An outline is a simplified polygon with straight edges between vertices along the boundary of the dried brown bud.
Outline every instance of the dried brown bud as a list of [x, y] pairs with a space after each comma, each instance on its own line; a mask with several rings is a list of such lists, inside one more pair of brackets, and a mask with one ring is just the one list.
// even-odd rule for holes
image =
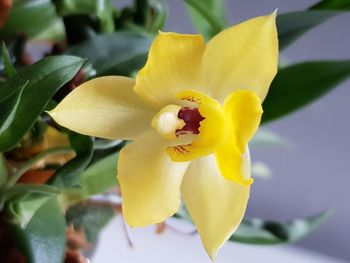
[[3, 27], [7, 20], [12, 6], [12, 0], [0, 0], [0, 30]]

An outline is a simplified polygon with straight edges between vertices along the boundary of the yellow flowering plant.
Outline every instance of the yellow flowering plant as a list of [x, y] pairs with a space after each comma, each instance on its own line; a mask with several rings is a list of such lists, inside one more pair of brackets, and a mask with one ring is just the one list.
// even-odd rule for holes
[[250, 186], [253, 181], [251, 177], [248, 143], [258, 128], [263, 111], [261, 104], [277, 71], [278, 57], [278, 40], [274, 14], [255, 18], [227, 29], [217, 35], [206, 45], [201, 35], [186, 35], [160, 32], [152, 43], [146, 65], [136, 76], [136, 80], [119, 76], [109, 76], [96, 78], [82, 84], [61, 101], [56, 108], [49, 112], [51, 116], [57, 123], [78, 133], [110, 139], [133, 140], [120, 153], [117, 178], [121, 187], [124, 217], [131, 226], [142, 226], [161, 222], [176, 213], [180, 205], [180, 193], [197, 228], [209, 257], [214, 258], [218, 250], [237, 228], [243, 217], [249, 196]]
[[[289, 243], [302, 238], [323, 222], [328, 213], [322, 212], [312, 216], [285, 221], [267, 220], [245, 216], [247, 205], [254, 179], [259, 183], [259, 176], [269, 172], [269, 167], [261, 162], [251, 163], [250, 152], [261, 146], [282, 146], [280, 137], [266, 128], [258, 128], [262, 124], [280, 118], [312, 102], [350, 76], [350, 60], [316, 61], [279, 65], [279, 54], [307, 31], [327, 20], [348, 10], [348, 0], [322, 1], [304, 10], [281, 14], [277, 11], [230, 26], [226, 17], [224, 0], [183, 0], [192, 23], [198, 34], [173, 34], [173, 25], [164, 27], [169, 10], [165, 0], [134, 0], [133, 5], [120, 7], [111, 0], [28, 0], [24, 1], [0, 0], [0, 38], [2, 42], [0, 63], [0, 244], [0, 262], [87, 262], [82, 251], [91, 249], [96, 242], [100, 230], [118, 213], [132, 227], [141, 227], [157, 223], [157, 233], [171, 226], [166, 221], [170, 216], [193, 222], [209, 258], [214, 260], [220, 248], [228, 241], [259, 245]], [[168, 1], [169, 7], [182, 4]]]

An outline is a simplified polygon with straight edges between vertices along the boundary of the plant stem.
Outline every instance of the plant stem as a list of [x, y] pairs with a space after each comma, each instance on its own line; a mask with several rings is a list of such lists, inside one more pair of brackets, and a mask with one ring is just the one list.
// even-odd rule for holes
[[59, 194], [60, 190], [56, 187], [48, 185], [42, 184], [44, 185], [34, 184], [16, 184], [5, 192], [3, 196], [3, 200], [6, 201], [12, 198], [16, 195], [18, 194], [31, 193], [37, 193], [49, 195], [55, 194]]

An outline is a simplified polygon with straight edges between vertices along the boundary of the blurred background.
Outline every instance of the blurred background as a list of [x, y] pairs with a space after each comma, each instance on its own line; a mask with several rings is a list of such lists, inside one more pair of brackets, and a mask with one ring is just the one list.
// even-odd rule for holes
[[[289, 147], [278, 149], [267, 149], [252, 151], [252, 161], [264, 161], [272, 170], [273, 174], [270, 179], [257, 178], [253, 187], [247, 215], [269, 219], [280, 219], [284, 220], [311, 215], [331, 207], [333, 213], [324, 224], [306, 238], [296, 243], [297, 246], [313, 250], [337, 258], [341, 258], [350, 261], [350, 211], [349, 207], [350, 193], [349, 189], [350, 181], [349, 167], [350, 163], [350, 103], [350, 80], [343, 83], [336, 89], [316, 102], [301, 110], [277, 121], [268, 123], [265, 127], [279, 134], [289, 142]], [[350, 59], [350, 14], [344, 14], [330, 20], [306, 34], [281, 54], [283, 61], [295, 62], [307, 60]], [[304, 9], [319, 1], [307, 0], [266, 0], [262, 1], [254, 0], [227, 0], [226, 14], [232, 24], [257, 16], [269, 13], [278, 7], [278, 12], [282, 13]], [[166, 238], [155, 236], [150, 229], [133, 231], [134, 239], [141, 239], [139, 246], [140, 251], [134, 250], [142, 259], [142, 247], [150, 247], [146, 243], [147, 238], [158, 239], [158, 243], [163, 245], [159, 249], [167, 251], [166, 242], [177, 242], [168, 245], [172, 247], [187, 248], [189, 253], [200, 254], [195, 249], [202, 249], [195, 244], [191, 246], [187, 239], [169, 233]], [[168, 0], [169, 10], [169, 16], [165, 30], [182, 33], [195, 33], [182, 0]], [[256, 251], [257, 255], [268, 256], [270, 248], [266, 247], [256, 248], [245, 251], [245, 245], [230, 245], [225, 246], [235, 246], [237, 255]], [[311, 259], [304, 255], [287, 262], [323, 262], [320, 257]], [[109, 229], [101, 239], [106, 242], [115, 230]], [[219, 263], [227, 255], [231, 253], [224, 249], [221, 257], [219, 254]], [[131, 1], [116, 1], [116, 6], [121, 6]], [[193, 261], [182, 261], [178, 257], [176, 262], [195, 262]], [[283, 260], [283, 248], [280, 248], [282, 257], [279, 259]], [[96, 259], [102, 259], [99, 251]], [[114, 243], [112, 247], [119, 247]]]

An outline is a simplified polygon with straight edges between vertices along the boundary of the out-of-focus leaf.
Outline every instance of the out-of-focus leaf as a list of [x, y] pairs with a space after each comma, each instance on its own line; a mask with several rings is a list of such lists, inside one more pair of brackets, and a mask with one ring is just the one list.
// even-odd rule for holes
[[98, 75], [129, 75], [142, 67], [146, 61], [149, 47], [151, 43], [152, 39], [150, 36], [128, 32], [115, 32], [117, 33], [96, 36], [96, 37], [72, 48], [68, 53], [79, 56], [83, 58], [87, 58], [96, 70]]
[[166, 0], [151, 0], [150, 4], [151, 6], [151, 13], [148, 20], [147, 27], [148, 32], [155, 33], [156, 33], [160, 30], [162, 30], [165, 24], [167, 18], [168, 12], [167, 7], [164, 1]]
[[9, 128], [14, 119], [16, 111], [17, 111], [22, 94], [25, 87], [28, 83], [27, 81], [21, 88], [20, 90], [19, 90], [9, 98], [4, 101], [0, 103], [0, 113], [1, 111], [0, 120], [0, 137], [2, 136], [1, 135], [5, 130]]
[[83, 60], [79, 58], [71, 56], [58, 56], [56, 57], [48, 57], [19, 71], [17, 75], [7, 81], [0, 86], [0, 101], [6, 99], [17, 91], [29, 80], [28, 83], [24, 89], [16, 112], [13, 120], [8, 128], [0, 134], [0, 152], [8, 150], [14, 147], [22, 138], [27, 131], [31, 128], [50, 100], [56, 91], [71, 79], [73, 78], [83, 64]]
[[147, 22], [150, 9], [150, 0], [134, 0], [135, 11], [134, 18], [135, 23], [139, 24], [140, 25], [146, 25]]
[[[287, 221], [284, 222], [280, 221], [264, 220], [259, 218], [249, 219], [243, 219], [238, 228], [230, 238], [229, 241], [230, 241], [260, 245], [270, 245], [294, 242], [308, 235], [318, 227], [329, 217], [330, 211], [327, 210], [305, 218], [300, 218]], [[175, 218], [184, 219], [191, 222], [193, 222], [188, 212], [183, 205], [174, 216]]]
[[[133, 16], [133, 22], [141, 27], [144, 27], [148, 32], [155, 33], [162, 29], [165, 23], [167, 15], [167, 9], [164, 0], [134, 0], [135, 9]], [[129, 28], [131, 27], [130, 22], [126, 24], [128, 24]]]
[[111, 188], [117, 186], [117, 182], [116, 178], [117, 172], [117, 164], [119, 153], [116, 153], [102, 159], [91, 166], [80, 176], [80, 184], [81, 188], [77, 189], [65, 189], [59, 197], [59, 201], [64, 208], [68, 206], [84, 199], [92, 195], [100, 194], [105, 192]]
[[80, 186], [80, 177], [83, 172], [90, 162], [93, 156], [93, 148], [94, 144], [92, 138], [88, 136], [82, 135], [76, 133], [70, 132], [69, 137], [72, 148], [76, 151], [76, 157], [71, 160], [57, 170], [53, 177], [53, 178], [50, 182], [54, 185], [61, 187], [67, 188], [71, 188], [75, 187]]
[[260, 178], [267, 179], [271, 178], [272, 174], [272, 172], [271, 170], [265, 163], [261, 162], [254, 162], [253, 164], [252, 162], [251, 170], [252, 176], [255, 178]]
[[294, 242], [304, 237], [309, 234], [313, 231], [319, 226], [327, 219], [329, 215], [329, 211], [325, 211], [309, 217], [304, 218], [296, 219], [284, 222], [263, 220], [261, 219], [244, 219], [238, 228], [229, 240], [234, 242], [254, 244], [263, 245], [270, 245], [277, 244]]
[[0, 37], [6, 37], [18, 34], [25, 34], [31, 39], [54, 40], [60, 40], [64, 38], [65, 32], [62, 19], [57, 16], [55, 8], [50, 0], [13, 0], [13, 5], [7, 22], [0, 32]]
[[19, 227], [14, 230], [21, 249], [28, 259], [28, 263], [36, 263], [40, 262], [55, 263], [61, 263], [64, 261], [64, 257], [66, 244], [66, 237], [65, 235], [66, 225], [64, 216], [58, 204], [56, 199], [52, 197], [44, 203], [31, 219], [27, 226], [23, 229]]
[[95, 242], [97, 238], [99, 233], [106, 225], [115, 215], [113, 208], [91, 204], [80, 204], [73, 206], [66, 212], [66, 216], [67, 224], [73, 224], [75, 229], [82, 230], [84, 231], [87, 241], [91, 243]]
[[278, 134], [267, 129], [263, 128], [259, 128], [259, 129], [252, 139], [249, 143], [249, 147], [254, 149], [259, 148], [282, 147], [286, 147], [289, 146], [289, 142]]
[[318, 3], [314, 5], [309, 9], [312, 10], [337, 10], [341, 9], [346, 10], [350, 10], [350, 0], [323, 0]]
[[89, 15], [98, 17], [100, 24], [101, 32], [114, 32], [114, 19], [113, 21], [114, 10], [113, 6], [110, 0], [54, 0], [57, 7], [58, 13], [63, 16], [74, 15]]
[[204, 0], [200, 1], [194, 0], [184, 0], [187, 4], [189, 14], [194, 25], [198, 32], [204, 35], [208, 39], [209, 39], [218, 33], [223, 30], [227, 23], [225, 16], [224, 0]]
[[350, 77], [350, 60], [346, 60], [342, 61], [322, 61], [308, 62], [297, 64], [284, 68], [279, 71], [270, 88], [268, 95], [263, 104], [264, 112], [262, 121], [265, 122], [273, 120], [299, 109], [304, 106], [305, 106], [334, 88], [341, 82]]
[[300, 11], [282, 14], [277, 16], [277, 24], [279, 39], [279, 43], [280, 51], [287, 47], [305, 33], [309, 30], [317, 26], [335, 16], [343, 13], [345, 13], [338, 9], [333, 11], [327, 10], [322, 10]]
[[7, 78], [8, 77], [13, 77], [17, 72], [13, 65], [12, 64], [10, 55], [5, 43], [6, 42], [3, 42], [1, 50], [2, 55], [2, 59], [4, 66], [4, 70]]

